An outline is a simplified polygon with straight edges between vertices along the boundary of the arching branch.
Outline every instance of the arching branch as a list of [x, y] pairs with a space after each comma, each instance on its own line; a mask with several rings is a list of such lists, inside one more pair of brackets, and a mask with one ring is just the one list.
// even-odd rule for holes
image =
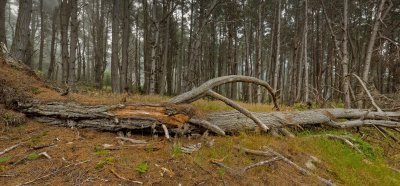
[[243, 107], [231, 100], [211, 90], [207, 90], [207, 95], [217, 99], [234, 108], [252, 120], [264, 131], [268, 131], [269, 128], [258, 118], [249, 111]]
[[274, 106], [279, 111], [279, 107], [277, 103], [276, 96], [276, 92], [267, 82], [254, 77], [245, 76], [239, 75], [231, 75], [227, 76], [224, 76], [212, 79], [204, 83], [200, 86], [192, 90], [174, 97], [168, 102], [176, 104], [183, 103], [190, 103], [195, 101], [206, 95], [208, 90], [212, 89], [213, 88], [224, 84], [238, 82], [253, 83], [262, 86], [267, 89], [267, 90], [270, 94], [271, 95]]

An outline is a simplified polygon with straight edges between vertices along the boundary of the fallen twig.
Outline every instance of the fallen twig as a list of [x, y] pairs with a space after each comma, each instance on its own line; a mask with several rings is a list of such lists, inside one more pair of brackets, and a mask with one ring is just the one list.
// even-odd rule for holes
[[242, 172], [244, 172], [250, 169], [255, 168], [255, 167], [264, 165], [269, 164], [275, 161], [280, 160], [281, 160], [281, 158], [276, 156], [277, 157], [272, 158], [268, 160], [261, 161], [247, 166], [242, 169]]
[[143, 140], [138, 140], [125, 137], [116, 137], [116, 138], [121, 140], [130, 142], [134, 144], [147, 144], [147, 142]]
[[181, 151], [184, 153], [190, 154], [196, 151], [201, 150], [199, 149], [203, 146], [202, 145], [201, 143], [196, 143], [198, 144], [188, 145], [180, 147]]
[[47, 158], [48, 159], [52, 159], [50, 155], [46, 152], [42, 152], [37, 155], [42, 156], [43, 156]]
[[362, 154], [362, 152], [355, 144], [350, 141], [353, 141], [354, 143], [355, 140], [348, 136], [338, 135], [330, 134], [326, 134], [322, 136], [327, 136], [328, 138], [341, 140], [342, 141], [346, 144], [350, 146], [350, 147], [354, 149], [358, 152]]
[[166, 126], [167, 125], [162, 124], [161, 126], [162, 126], [164, 133], [166, 139], [169, 140], [170, 140], [170, 137], [169, 132]]
[[21, 145], [21, 143], [19, 143], [14, 145], [10, 147], [9, 147], [4, 150], [0, 152], [0, 156], [12, 150]]
[[138, 184], [142, 185], [143, 183], [143, 182], [131, 180], [119, 175], [119, 174], [114, 171], [116, 170], [110, 169], [110, 172], [116, 176], [116, 177], [125, 181], [127, 181]]
[[55, 145], [53, 142], [52, 144], [48, 144], [40, 145], [32, 147], [31, 148], [31, 149], [36, 150], [38, 150], [44, 148], [55, 146]]

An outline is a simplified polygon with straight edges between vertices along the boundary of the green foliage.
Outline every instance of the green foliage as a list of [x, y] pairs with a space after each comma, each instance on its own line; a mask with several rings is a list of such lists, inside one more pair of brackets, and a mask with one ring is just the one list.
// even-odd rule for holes
[[182, 154], [181, 145], [180, 143], [176, 143], [178, 144], [174, 144], [172, 147], [172, 149], [171, 153], [173, 158], [180, 156]]
[[135, 170], [140, 173], [143, 174], [141, 173], [146, 173], [149, 169], [149, 164], [148, 166], [147, 162], [144, 162], [140, 163], [140, 164], [136, 166]]
[[11, 158], [11, 156], [3, 156], [5, 157], [0, 157], [0, 163], [4, 163], [9, 161]]
[[104, 155], [109, 153], [109, 150], [104, 149], [104, 147], [100, 145], [96, 145], [95, 148], [95, 154], [98, 155]]
[[33, 152], [27, 156], [26, 159], [31, 161], [34, 160], [38, 159], [39, 158], [39, 154], [37, 152]]
[[101, 160], [96, 164], [95, 169], [98, 170], [102, 169], [107, 165], [109, 165], [113, 163], [114, 162], [114, 158], [112, 157], [105, 157], [105, 158]]
[[36, 87], [32, 87], [31, 90], [32, 93], [36, 95], [41, 93], [40, 89]]

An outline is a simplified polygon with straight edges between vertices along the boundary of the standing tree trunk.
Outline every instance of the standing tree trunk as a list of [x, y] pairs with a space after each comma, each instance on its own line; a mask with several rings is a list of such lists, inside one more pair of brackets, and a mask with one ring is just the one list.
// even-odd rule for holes
[[[158, 52], [159, 42], [159, 36], [160, 30], [159, 32], [160, 26], [158, 25], [160, 25], [158, 21], [157, 21], [154, 23], [153, 30], [154, 34], [153, 35], [153, 42], [151, 50], [151, 56], [150, 75], [149, 94], [155, 94], [156, 92], [156, 68], [158, 59], [157, 50]], [[153, 0], [153, 4], [152, 17], [153, 20], [157, 20], [157, 8], [156, 0]]]
[[119, 12], [121, 7], [120, 4], [121, 0], [114, 0], [113, 2], [112, 15], [112, 40], [111, 67], [111, 80], [112, 92], [117, 93], [115, 92], [120, 92], [120, 78], [119, 71], [120, 67], [119, 60], [119, 40], [120, 24], [119, 20], [120, 20]]
[[129, 4], [130, 4], [128, 0], [123, 0], [122, 3], [123, 10], [122, 11], [122, 17], [123, 21], [122, 28], [122, 55], [120, 75], [121, 81], [120, 85], [121, 91], [122, 92], [127, 92], [130, 90], [130, 86], [131, 82], [127, 82], [129, 81], [127, 80], [132, 78], [128, 78], [128, 71], [129, 61], [128, 57], [129, 45], [130, 25], [129, 16]]
[[41, 27], [40, 40], [39, 59], [38, 70], [41, 71], [43, 70], [43, 59], [44, 47], [45, 29], [45, 14], [43, 8], [43, 0], [40, 0], [40, 12], [41, 22], [40, 20]]
[[52, 79], [54, 71], [55, 63], [55, 54], [56, 56], [55, 43], [57, 30], [56, 25], [58, 12], [58, 8], [56, 8], [53, 10], [52, 27], [51, 43], [50, 50], [50, 61], [47, 75], [47, 79], [51, 80], [55, 80], [53, 79]]
[[76, 80], [76, 66], [77, 54], [78, 34], [78, 25], [77, 14], [78, 10], [77, 3], [78, 0], [70, 0], [71, 12], [71, 20], [70, 22], [71, 26], [70, 39], [71, 37], [70, 48], [69, 67], [68, 82], [69, 87], [74, 87]]
[[342, 83], [344, 95], [345, 108], [350, 108], [351, 106], [350, 93], [350, 78], [348, 74], [349, 57], [348, 56], [348, 46], [347, 48], [348, 42], [348, 0], [344, 0], [343, 19], [343, 35], [342, 52], [343, 56], [342, 57], [342, 71], [343, 85]]
[[305, 0], [305, 12], [304, 17], [305, 15], [304, 28], [304, 46], [303, 44], [304, 50], [304, 68], [305, 74], [304, 79], [305, 89], [304, 87], [305, 95], [305, 100], [304, 100], [306, 103], [309, 102], [309, 69], [308, 62], [307, 47], [308, 23], [308, 4], [307, 0]]
[[[387, 8], [385, 12], [384, 11], [385, 0], [381, 0], [379, 6], [379, 7], [374, 14], [375, 20], [374, 18], [374, 23], [372, 28], [371, 35], [369, 40], [367, 49], [366, 54], [364, 68], [362, 76], [362, 80], [366, 83], [368, 83], [369, 77], [370, 66], [371, 62], [372, 54], [374, 50], [373, 49], [378, 31], [381, 23], [385, 17], [387, 13], [391, 7], [391, 5]], [[363, 106], [362, 105], [362, 99], [358, 104], [359, 107]], [[361, 91], [360, 96], [361, 98], [363, 95], [363, 91]]]
[[281, 20], [280, 22], [281, 16], [281, 0], [278, 0], [277, 9], [277, 25], [276, 34], [277, 32], [276, 39], [276, 50], [275, 61], [274, 78], [274, 79], [273, 87], [276, 91], [278, 87], [278, 81], [280, 69], [280, 34]]
[[68, 0], [63, 0], [61, 3], [60, 15], [61, 35], [61, 43], [62, 63], [62, 83], [66, 83], [68, 82], [69, 62], [69, 58], [68, 43], [69, 45], [68, 38], [68, 27], [70, 15], [70, 4], [66, 1]]
[[18, 15], [13, 42], [11, 48], [11, 54], [16, 60], [20, 60], [20, 61], [24, 60], [30, 37], [30, 32], [29, 27], [31, 19], [32, 5], [32, 0], [22, 0], [20, 1], [19, 2], [19, 8]]
[[0, 43], [4, 43], [5, 45], [6, 47], [7, 45], [6, 33], [5, 20], [5, 9], [7, 2], [7, 0], [0, 0]]
[[106, 62], [104, 58], [105, 53], [104, 48], [105, 50], [105, 35], [104, 31], [105, 25], [105, 16], [106, 12], [105, 9], [106, 5], [106, 1], [105, 0], [101, 0], [101, 1], [96, 2], [95, 25], [93, 26], [94, 32], [94, 44], [93, 48], [94, 52], [94, 80], [96, 88], [101, 89], [103, 85], [103, 74], [106, 66]]
[[[263, 24], [262, 16], [262, 12], [263, 2], [261, 2], [259, 6], [258, 13], [258, 20], [257, 39], [257, 49], [256, 47], [257, 57], [256, 70], [257, 70], [256, 74], [256, 78], [262, 79], [261, 75], [262, 69], [262, 41], [263, 31], [262, 22]], [[261, 103], [262, 99], [262, 97], [261, 86], [257, 86], [257, 103]]]

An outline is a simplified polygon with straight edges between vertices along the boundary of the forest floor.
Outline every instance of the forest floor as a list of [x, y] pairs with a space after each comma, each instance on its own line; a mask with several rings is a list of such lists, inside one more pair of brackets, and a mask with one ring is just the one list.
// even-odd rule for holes
[[[244, 131], [235, 135], [223, 137], [210, 135], [196, 136], [181, 136], [168, 141], [162, 136], [154, 136], [147, 133], [115, 133], [83, 129], [57, 127], [39, 123], [0, 105], [0, 151], [17, 144], [21, 144], [14, 149], [0, 155], [0, 185], [138, 185], [139, 181], [146, 185], [321, 185], [316, 176], [324, 177], [339, 185], [400, 185], [400, 144], [385, 138], [378, 132], [372, 128], [357, 130], [334, 130], [327, 128], [308, 128], [294, 132], [297, 136], [293, 138], [273, 137], [248, 131]], [[111, 94], [106, 91], [95, 91], [88, 88], [80, 88], [78, 93], [62, 96], [44, 83], [38, 78], [34, 78], [28, 73], [13, 68], [0, 59], [0, 83], [18, 88], [26, 95], [45, 101], [74, 101], [90, 104], [107, 104], [120, 103], [124, 98], [128, 102], [163, 102], [169, 98], [160, 96], [124, 95]], [[253, 149], [261, 149], [266, 146], [280, 153], [302, 167], [308, 167], [315, 175], [306, 176], [283, 161], [276, 161], [266, 166], [259, 166], [241, 174], [239, 170], [248, 165], [268, 158], [246, 154], [242, 151], [234, 148], [235, 145]], [[201, 100], [192, 104], [204, 113], [231, 109], [221, 102], [215, 101]], [[340, 141], [323, 137], [325, 133], [352, 136], [361, 152], [357, 151]], [[265, 112], [272, 111], [272, 105], [240, 103], [241, 105], [254, 112]], [[117, 138], [121, 135], [134, 139], [147, 141], [147, 145], [132, 145]], [[191, 154], [184, 153], [180, 147], [202, 143], [202, 148]], [[235, 170], [230, 171], [213, 164], [212, 161], [221, 162]], [[299, 106], [285, 107], [282, 110], [289, 111], [305, 108]], [[41, 155], [44, 151], [51, 159]], [[400, 133], [394, 133], [395, 137], [400, 138]]]

